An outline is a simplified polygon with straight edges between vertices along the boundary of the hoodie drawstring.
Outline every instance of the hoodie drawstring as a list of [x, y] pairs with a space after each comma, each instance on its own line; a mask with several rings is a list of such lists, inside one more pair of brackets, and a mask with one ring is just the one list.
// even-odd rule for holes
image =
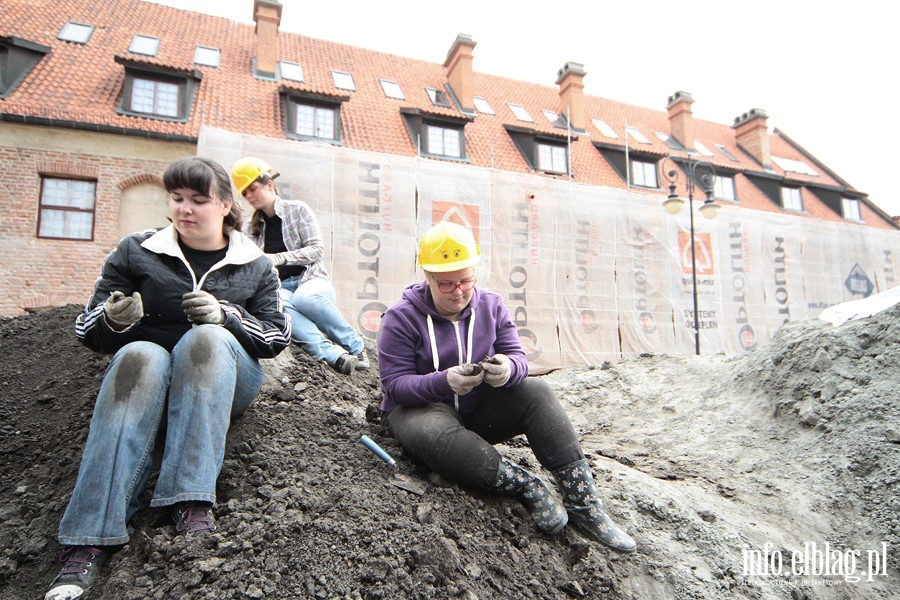
[[[436, 338], [432, 316], [429, 314], [427, 318], [428, 331], [435, 372], [439, 371], [439, 361]], [[472, 308], [468, 326], [467, 337], [467, 356], [465, 362], [472, 363], [472, 350], [476, 310]], [[462, 364], [463, 360], [461, 339], [459, 335], [458, 322], [453, 322], [457, 340], [458, 356], [458, 361]], [[459, 406], [459, 398], [457, 394], [454, 394], [454, 406], [458, 412]]]

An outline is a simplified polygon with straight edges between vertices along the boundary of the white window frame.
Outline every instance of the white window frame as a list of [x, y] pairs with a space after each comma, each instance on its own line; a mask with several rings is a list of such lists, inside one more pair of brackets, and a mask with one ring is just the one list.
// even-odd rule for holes
[[618, 135], [605, 121], [598, 119], [592, 119], [592, 123], [598, 130], [603, 135], [608, 138], [614, 139], [618, 139]]
[[[129, 100], [129, 112], [172, 118], [180, 117], [182, 86], [178, 83], [134, 75], [131, 82], [131, 96]], [[174, 89], [174, 100], [171, 98]]]
[[94, 26], [82, 23], [72, 21], [68, 21], [61, 29], [57, 37], [61, 40], [76, 43], [86, 44], [89, 40], [94, 30]]
[[424, 123], [425, 134], [427, 137], [427, 154], [432, 155], [459, 158], [463, 158], [463, 132], [459, 128], [430, 123]]
[[336, 126], [338, 117], [337, 113], [338, 107], [324, 106], [294, 101], [295, 118], [293, 134], [325, 140], [337, 140]]
[[658, 188], [658, 176], [656, 163], [632, 158], [630, 162], [631, 184], [642, 187], [651, 188]]
[[646, 138], [642, 132], [633, 126], [626, 126], [625, 130], [627, 135], [636, 141], [643, 144], [651, 144], [650, 140]]
[[279, 61], [279, 71], [282, 78], [294, 81], [303, 82], [304, 80], [304, 76], [302, 67], [299, 63], [287, 61]]
[[709, 157], [713, 157], [715, 156], [713, 152], [699, 140], [694, 140], [694, 147], [703, 155]]
[[83, 180], [60, 177], [42, 177], [37, 237], [42, 238], [93, 241], [96, 200], [96, 181]]
[[801, 188], [797, 187], [789, 187], [785, 186], [781, 188], [782, 205], [785, 210], [800, 212], [804, 210], [803, 206]]
[[855, 199], [841, 198], [842, 214], [845, 219], [853, 221], [861, 222], [863, 221], [861, 211], [861, 200]]
[[349, 72], [340, 71], [336, 70], [332, 70], [333, 81], [336, 88], [352, 91], [356, 91], [355, 83], [352, 76]]
[[716, 176], [714, 184], [713, 198], [732, 201], [736, 201], [734, 177], [730, 176]]
[[566, 146], [558, 144], [550, 144], [539, 141], [535, 143], [535, 160], [537, 170], [554, 173], [564, 174], [568, 173], [568, 152]]

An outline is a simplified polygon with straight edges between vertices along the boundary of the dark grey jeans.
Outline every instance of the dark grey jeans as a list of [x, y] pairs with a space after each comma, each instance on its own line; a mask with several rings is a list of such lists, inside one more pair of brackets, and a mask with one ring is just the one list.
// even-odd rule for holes
[[439, 474], [463, 486], [489, 490], [495, 482], [501, 456], [492, 445], [522, 434], [526, 436], [537, 460], [548, 470], [554, 470], [584, 458], [577, 436], [565, 411], [548, 384], [542, 380], [529, 377], [517, 386], [510, 388], [484, 388], [476, 409], [462, 416], [448, 403], [435, 403], [420, 407], [399, 406], [383, 417], [384, 422], [403, 448]]

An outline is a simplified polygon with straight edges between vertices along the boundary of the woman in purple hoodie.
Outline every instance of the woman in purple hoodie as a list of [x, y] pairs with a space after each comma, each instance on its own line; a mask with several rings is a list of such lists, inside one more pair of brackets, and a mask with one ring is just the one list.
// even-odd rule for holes
[[[384, 314], [378, 339], [379, 367], [384, 398], [381, 405], [384, 423], [403, 447], [433, 470], [460, 485], [515, 497], [526, 505], [538, 529], [551, 535], [560, 532], [568, 522], [589, 538], [622, 552], [634, 552], [636, 542], [610, 519], [602, 505], [589, 465], [566, 413], [548, 384], [540, 379], [528, 378], [528, 364], [516, 327], [500, 296], [477, 288], [475, 266], [480, 263], [480, 251], [470, 231], [461, 225], [443, 221], [429, 229], [421, 240], [418, 261], [426, 279], [405, 289], [400, 300]], [[552, 473], [564, 497], [561, 505], [540, 478], [501, 456], [493, 445], [521, 434], [525, 434], [538, 461]]]

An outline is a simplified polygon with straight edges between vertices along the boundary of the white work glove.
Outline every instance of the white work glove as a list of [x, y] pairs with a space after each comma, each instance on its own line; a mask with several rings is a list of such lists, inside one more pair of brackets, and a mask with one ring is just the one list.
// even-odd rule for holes
[[208, 324], [221, 325], [225, 320], [225, 314], [218, 300], [211, 294], [201, 290], [185, 293], [182, 298], [182, 307], [189, 320], [196, 324]]
[[501, 387], [508, 381], [511, 375], [511, 363], [509, 358], [503, 354], [497, 354], [486, 359], [480, 363], [484, 370], [483, 378], [484, 382], [493, 387]]
[[463, 395], [469, 393], [483, 381], [483, 368], [479, 365], [467, 363], [466, 364], [455, 366], [446, 370], [448, 383], [454, 393], [458, 395]]
[[273, 265], [277, 266], [285, 264], [287, 260], [283, 253], [268, 253], [264, 255], [272, 261]]
[[143, 315], [143, 306], [140, 293], [136, 291], [130, 297], [119, 291], [113, 291], [103, 306], [107, 321], [113, 329], [119, 330], [123, 330], [140, 320]]

